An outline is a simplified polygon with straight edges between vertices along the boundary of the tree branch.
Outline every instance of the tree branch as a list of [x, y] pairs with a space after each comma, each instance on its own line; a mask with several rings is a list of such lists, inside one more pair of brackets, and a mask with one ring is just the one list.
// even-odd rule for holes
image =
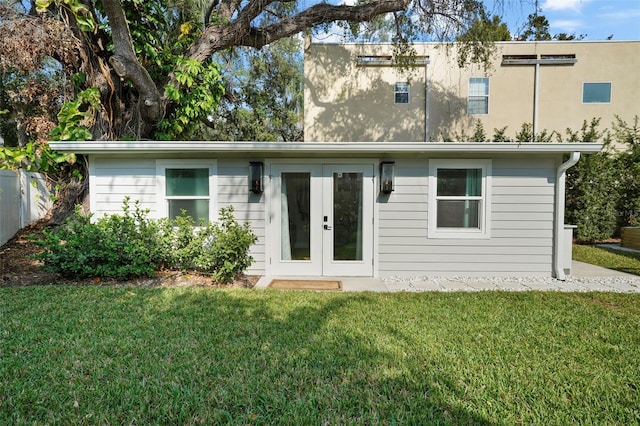
[[[354, 6], [336, 6], [325, 3], [315, 5], [293, 16], [283, 19], [279, 22], [264, 28], [251, 27], [250, 22], [256, 15], [258, 8], [262, 11], [271, 1], [264, 2], [259, 0], [253, 0], [247, 10], [242, 13], [244, 19], [239, 19], [223, 25], [211, 25], [206, 28], [203, 34], [192, 46], [188, 53], [189, 58], [204, 62], [215, 52], [237, 45], [260, 48], [272, 42], [295, 34], [305, 29], [321, 24], [336, 21], [368, 21], [379, 15], [396, 11], [405, 10], [409, 4], [409, 0], [378, 0]], [[224, 0], [220, 5], [234, 3], [235, 0]]]
[[220, 0], [211, 0], [204, 14], [204, 25], [205, 27], [209, 24], [210, 20], [210, 18], [214, 10], [218, 5]]
[[121, 79], [126, 79], [132, 82], [140, 94], [144, 106], [141, 111], [144, 117], [155, 122], [160, 119], [163, 113], [163, 109], [161, 103], [161, 94], [148, 72], [138, 61], [136, 57], [130, 32], [120, 0], [103, 0], [102, 3], [110, 24], [114, 49], [114, 54], [109, 60], [115, 71]]
[[231, 20], [234, 13], [238, 8], [242, 2], [242, 0], [221, 0], [218, 9], [218, 17], [224, 19]]

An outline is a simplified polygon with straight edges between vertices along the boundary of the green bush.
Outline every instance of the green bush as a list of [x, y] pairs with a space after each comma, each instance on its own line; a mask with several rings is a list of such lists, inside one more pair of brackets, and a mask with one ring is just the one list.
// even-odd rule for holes
[[640, 118], [635, 115], [633, 124], [629, 125], [618, 117], [613, 125], [613, 132], [617, 141], [628, 149], [619, 153], [616, 158], [616, 169], [619, 174], [618, 178], [619, 184], [619, 195], [617, 207], [618, 226], [640, 226]]
[[168, 268], [173, 269], [193, 270], [211, 273], [216, 280], [222, 282], [228, 282], [232, 280], [235, 274], [240, 273], [252, 264], [253, 259], [248, 253], [250, 248], [257, 240], [248, 223], [240, 225], [233, 216], [233, 206], [219, 210], [219, 220], [215, 223], [202, 223], [197, 227], [191, 217], [182, 215], [173, 221], [163, 222], [161, 239], [166, 255], [164, 259]]
[[616, 186], [616, 170], [613, 159], [605, 152], [598, 153], [581, 156], [580, 161], [572, 168], [567, 171], [566, 222], [577, 226], [577, 238], [582, 241], [594, 242], [609, 239], [616, 231], [616, 205], [618, 201], [618, 192]]
[[[567, 189], [566, 222], [577, 225], [577, 236], [579, 240], [593, 242], [618, 236], [621, 226], [640, 225], [640, 151], [640, 128], [639, 117], [635, 116], [633, 124], [629, 125], [618, 117], [613, 125], [613, 131], [599, 131], [600, 119], [593, 118], [590, 122], [585, 121], [580, 131], [574, 132], [567, 128], [569, 142], [583, 141], [587, 142], [604, 141], [606, 149], [599, 153], [582, 156], [578, 164], [567, 171]], [[625, 150], [612, 149], [614, 141]]]
[[91, 215], [83, 216], [78, 207], [72, 216], [56, 229], [43, 232], [43, 238], [33, 240], [40, 246], [46, 249], [42, 252], [33, 257], [43, 262], [46, 270], [56, 272], [67, 278], [81, 278], [96, 277], [122, 279], [152, 275], [156, 268], [154, 244], [157, 227], [146, 218], [147, 212], [141, 210], [137, 202], [133, 214], [129, 210], [129, 201], [125, 199], [122, 215], [106, 215], [95, 222], [91, 222]]
[[218, 222], [212, 226], [212, 234], [213, 238], [205, 240], [204, 250], [202, 251], [202, 255], [197, 258], [198, 263], [214, 271], [214, 278], [219, 281], [227, 282], [233, 278], [234, 274], [241, 272], [250, 266], [253, 262], [253, 258], [247, 254], [251, 246], [256, 243], [257, 238], [246, 221], [242, 226], [233, 218], [233, 206], [220, 210]]
[[211, 273], [217, 281], [228, 282], [253, 263], [253, 259], [248, 253], [250, 248], [257, 240], [248, 223], [241, 225], [233, 218], [233, 207], [220, 209], [218, 223], [201, 223], [197, 227], [192, 218], [183, 214], [174, 220], [152, 220], [147, 218], [148, 210], [142, 210], [136, 201], [134, 212], [130, 212], [129, 200], [125, 198], [122, 215], [106, 215], [92, 223], [91, 216], [83, 216], [78, 210], [57, 229], [43, 232], [43, 238], [33, 240], [46, 250], [33, 257], [44, 262], [44, 268], [68, 278], [86, 278], [91, 277], [112, 278], [125, 280], [135, 277], [151, 275], [160, 268], [201, 271]]

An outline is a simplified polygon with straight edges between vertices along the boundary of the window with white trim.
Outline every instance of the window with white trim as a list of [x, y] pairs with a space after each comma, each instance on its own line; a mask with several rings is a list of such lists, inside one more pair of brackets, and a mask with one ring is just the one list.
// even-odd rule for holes
[[491, 160], [429, 160], [429, 176], [428, 237], [433, 238], [490, 238], [490, 198]]
[[483, 78], [470, 78], [469, 81], [467, 111], [468, 114], [488, 114], [489, 100], [489, 78]]
[[584, 82], [583, 85], [583, 103], [611, 103], [611, 82]]
[[185, 211], [186, 215], [192, 217], [197, 225], [202, 221], [214, 221], [217, 215], [215, 202], [216, 174], [216, 160], [158, 160], [156, 166], [158, 181], [158, 216], [173, 219]]
[[409, 104], [409, 83], [405, 82], [396, 82], [394, 86], [394, 100], [395, 104]]

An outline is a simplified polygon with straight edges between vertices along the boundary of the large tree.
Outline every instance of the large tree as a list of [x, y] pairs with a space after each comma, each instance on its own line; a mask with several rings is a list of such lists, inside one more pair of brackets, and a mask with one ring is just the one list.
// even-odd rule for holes
[[206, 123], [210, 128], [207, 133], [212, 140], [239, 140], [292, 142], [303, 140], [302, 120], [303, 100], [303, 67], [302, 38], [294, 36], [277, 41], [255, 52], [248, 48], [237, 48], [215, 57], [223, 66], [227, 90], [218, 107]]
[[[5, 72], [35, 73], [48, 60], [55, 60], [66, 77], [67, 86], [60, 89], [59, 99], [75, 102], [56, 120], [56, 138], [71, 139], [84, 136], [97, 139], [148, 138], [167, 138], [182, 139], [199, 137], [200, 123], [209, 119], [225, 89], [221, 68], [211, 60], [212, 54], [240, 46], [257, 49], [307, 29], [322, 28], [337, 23], [355, 24], [377, 19], [393, 23], [393, 40], [401, 43], [426, 34], [436, 34], [452, 41], [458, 33], [464, 32], [483, 9], [481, 0], [381, 0], [359, 1], [352, 5], [288, 0], [101, 0], [33, 0], [20, 2], [0, 0], [0, 61]], [[83, 94], [80, 100], [68, 95], [68, 89]], [[88, 132], [76, 132], [78, 126], [86, 128]]]

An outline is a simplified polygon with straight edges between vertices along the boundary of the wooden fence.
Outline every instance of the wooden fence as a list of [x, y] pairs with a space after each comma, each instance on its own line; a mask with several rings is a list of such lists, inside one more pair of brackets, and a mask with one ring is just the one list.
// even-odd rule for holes
[[627, 248], [635, 249], [636, 250], [640, 250], [640, 227], [622, 227], [621, 230], [621, 246]]

